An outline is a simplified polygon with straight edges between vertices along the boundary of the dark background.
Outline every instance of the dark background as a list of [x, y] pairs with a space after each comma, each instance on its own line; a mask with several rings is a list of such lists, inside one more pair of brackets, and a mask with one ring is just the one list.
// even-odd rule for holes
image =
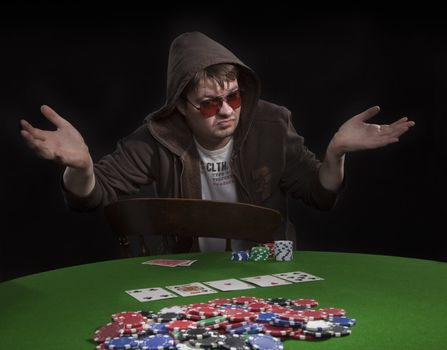
[[39, 128], [53, 128], [38, 111], [41, 104], [48, 104], [75, 125], [84, 137], [95, 160], [113, 150], [116, 142], [139, 125], [147, 114], [164, 103], [167, 58], [170, 42], [183, 31], [199, 30], [225, 45], [258, 73], [263, 84], [262, 98], [288, 107], [294, 114], [294, 124], [310, 149], [321, 159], [332, 135], [345, 120], [371, 106], [380, 105], [383, 111], [371, 122], [390, 123], [402, 116], [407, 116], [416, 122], [416, 127], [403, 136], [398, 144], [381, 149], [350, 154], [346, 160], [346, 188], [335, 209], [328, 213], [305, 207], [300, 201], [290, 201], [290, 212], [298, 233], [298, 249], [359, 252], [413, 257], [447, 261], [447, 247], [444, 242], [446, 210], [445, 201], [445, 101], [447, 70], [447, 25], [440, 10], [404, 9], [393, 11], [384, 8], [354, 9], [323, 9], [278, 7], [244, 11], [229, 1], [214, 9], [199, 6], [192, 8], [174, 6], [164, 10], [143, 10], [131, 7], [105, 7], [94, 10], [80, 3], [60, 2], [58, 6], [42, 5], [38, 7], [23, 2], [13, 10], [0, 12], [0, 96], [2, 177], [1, 242], [1, 280], [57, 268], [116, 258], [117, 244], [101, 213], [72, 213], [65, 207], [60, 190], [62, 168], [35, 156], [26, 146], [19, 135], [18, 120], [23, 117]]

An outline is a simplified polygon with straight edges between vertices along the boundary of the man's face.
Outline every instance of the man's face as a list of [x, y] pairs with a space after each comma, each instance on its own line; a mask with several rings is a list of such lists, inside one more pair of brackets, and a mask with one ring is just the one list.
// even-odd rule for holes
[[[226, 101], [226, 97], [238, 90], [238, 84], [237, 80], [226, 82], [222, 89], [214, 79], [205, 79], [200, 82], [196, 90], [190, 91], [186, 97], [190, 102], [180, 100], [179, 109], [185, 116], [186, 121], [200, 145], [209, 150], [217, 149], [221, 148], [227, 144], [238, 125], [241, 107], [233, 109]], [[223, 99], [221, 108], [217, 110], [216, 114], [207, 118], [203, 116], [200, 110], [196, 109], [193, 105], [199, 107], [201, 102], [211, 100], [219, 96]]]

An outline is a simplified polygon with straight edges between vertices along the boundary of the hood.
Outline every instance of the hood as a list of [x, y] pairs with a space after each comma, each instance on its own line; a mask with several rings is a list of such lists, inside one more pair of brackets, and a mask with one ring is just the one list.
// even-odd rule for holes
[[180, 35], [174, 39], [170, 47], [169, 54], [167, 74], [167, 91], [165, 104], [162, 107], [145, 118], [145, 121], [149, 123], [149, 128], [157, 135], [156, 126], [157, 122], [164, 124], [161, 120], [172, 117], [178, 119], [178, 113], [175, 107], [178, 98], [188, 83], [197, 72], [211, 65], [223, 63], [233, 64], [239, 67], [239, 74], [238, 81], [242, 94], [242, 102], [240, 123], [237, 132], [238, 136], [236, 141], [241, 141], [249, 130], [252, 121], [253, 111], [257, 104], [260, 94], [260, 83], [258, 78], [254, 71], [246, 65], [224, 46], [200, 32], [188, 32]]

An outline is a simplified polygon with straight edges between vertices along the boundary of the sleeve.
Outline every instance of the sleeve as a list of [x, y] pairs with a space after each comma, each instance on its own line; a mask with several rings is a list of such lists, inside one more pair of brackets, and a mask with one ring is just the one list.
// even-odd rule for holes
[[300, 199], [308, 205], [323, 210], [329, 210], [334, 206], [339, 192], [329, 191], [322, 186], [319, 177], [319, 170], [322, 162], [316, 158], [315, 154], [308, 149], [304, 144], [304, 138], [297, 133], [291, 121], [291, 116], [289, 111], [286, 122], [285, 135], [283, 139], [285, 152], [285, 168], [281, 180], [281, 189], [286, 192], [293, 198]]
[[62, 185], [62, 190], [66, 203], [70, 209], [77, 211], [87, 211], [97, 209], [117, 200], [119, 196], [137, 193], [141, 186], [151, 184], [154, 180], [153, 171], [156, 167], [158, 162], [156, 157], [154, 144], [150, 142], [149, 133], [145, 127], [141, 127], [132, 134], [118, 142], [114, 152], [105, 156], [94, 165], [95, 181], [95, 185], [91, 193], [85, 197], [79, 197], [68, 191]]

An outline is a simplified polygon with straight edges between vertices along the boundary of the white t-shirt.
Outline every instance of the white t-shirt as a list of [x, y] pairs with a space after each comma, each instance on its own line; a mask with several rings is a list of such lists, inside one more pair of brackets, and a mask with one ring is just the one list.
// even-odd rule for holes
[[[201, 189], [202, 193], [202, 199], [207, 200], [216, 200], [228, 202], [236, 202], [238, 201], [234, 177], [232, 174], [230, 162], [233, 146], [233, 138], [223, 147], [217, 150], [208, 150], [204, 148], [194, 139], [200, 158]], [[221, 238], [199, 237], [199, 243], [200, 251], [225, 251], [226, 240]], [[240, 240], [232, 240], [231, 244], [233, 250], [242, 250], [244, 245]]]

